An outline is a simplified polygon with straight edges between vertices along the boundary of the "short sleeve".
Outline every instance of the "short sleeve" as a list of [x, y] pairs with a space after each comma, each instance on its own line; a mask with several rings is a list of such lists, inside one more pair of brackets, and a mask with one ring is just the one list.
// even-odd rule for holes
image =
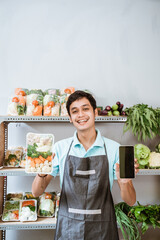
[[56, 143], [53, 148], [53, 152], [55, 155], [52, 161], [52, 171], [51, 175], [55, 177], [58, 175], [59, 171], [59, 156], [58, 151]]
[[116, 163], [119, 163], [119, 144], [118, 146], [115, 154], [115, 158], [113, 166], [113, 176], [115, 180], [117, 180], [116, 171]]

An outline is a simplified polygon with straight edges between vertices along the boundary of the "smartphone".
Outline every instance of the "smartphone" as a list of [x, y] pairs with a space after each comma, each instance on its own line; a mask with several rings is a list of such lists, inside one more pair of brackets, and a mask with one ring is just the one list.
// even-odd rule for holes
[[120, 168], [120, 178], [135, 178], [135, 174], [134, 161], [134, 146], [120, 146], [119, 148], [119, 152]]

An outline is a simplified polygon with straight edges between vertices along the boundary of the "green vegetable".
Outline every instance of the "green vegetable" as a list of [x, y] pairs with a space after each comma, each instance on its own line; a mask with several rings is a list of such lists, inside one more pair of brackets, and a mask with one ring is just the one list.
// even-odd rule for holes
[[26, 206], [29, 207], [32, 212], [35, 212], [35, 206], [30, 205]]
[[54, 214], [49, 211], [39, 209], [41, 210], [39, 210], [40, 216], [54, 216], [52, 215]]
[[40, 89], [32, 89], [34, 90], [30, 90], [29, 93], [30, 94], [38, 94], [43, 96], [44, 94], [42, 90]]
[[158, 109], [153, 109], [152, 107], [148, 107], [148, 105], [142, 104], [139, 104], [135, 105], [133, 107], [127, 108], [125, 110], [127, 116], [127, 120], [124, 126], [124, 132], [128, 131], [128, 130], [132, 129], [133, 134], [138, 137], [138, 141], [142, 140], [143, 138], [144, 142], [147, 138], [151, 138], [150, 139], [157, 135], [160, 135], [159, 126], [160, 128], [160, 110]]
[[25, 107], [21, 105], [18, 105], [17, 108], [18, 115], [24, 115], [25, 111]]
[[138, 167], [143, 168], [148, 165], [149, 161], [150, 153], [150, 149], [146, 146], [142, 144], [137, 144], [134, 146], [134, 150], [135, 158], [139, 161], [137, 162], [141, 165]]
[[113, 115], [115, 116], [119, 116], [120, 114], [120, 112], [118, 111], [113, 111]]
[[160, 153], [160, 142], [156, 147], [155, 149], [157, 153]]
[[122, 232], [122, 233], [124, 240], [139, 240], [141, 239], [139, 231], [136, 223], [134, 219], [128, 217], [127, 215], [131, 208], [131, 207], [126, 204], [125, 202], [122, 202], [115, 205], [115, 212], [117, 220], [118, 223]]
[[128, 215], [132, 218], [138, 223], [141, 223], [141, 228], [143, 235], [146, 232], [150, 224], [153, 228], [158, 227], [160, 228], [160, 223], [158, 222], [160, 219], [160, 205], [150, 205], [146, 206], [140, 205], [139, 201], [138, 203], [138, 206], [135, 206], [131, 207], [130, 211]]
[[5, 205], [5, 210], [10, 210], [15, 209], [13, 210], [18, 209], [19, 209], [19, 201], [12, 201], [14, 202], [10, 201], [12, 202], [6, 202]]
[[40, 152], [36, 151], [36, 148], [39, 146], [35, 143], [32, 145], [28, 145], [27, 150], [27, 156], [31, 157], [32, 158], [38, 158], [41, 154], [42, 157], [46, 159], [47, 157], [52, 155], [52, 152], [49, 151], [45, 152]]

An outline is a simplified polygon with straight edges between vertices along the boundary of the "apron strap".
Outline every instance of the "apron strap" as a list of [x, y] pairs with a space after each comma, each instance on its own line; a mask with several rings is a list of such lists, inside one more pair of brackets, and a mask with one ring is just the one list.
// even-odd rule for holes
[[69, 154], [73, 141], [72, 139], [70, 146], [69, 145], [69, 149], [67, 153], [67, 159], [69, 155]]
[[105, 155], [107, 155], [107, 151], [106, 146], [103, 138], [104, 145]]

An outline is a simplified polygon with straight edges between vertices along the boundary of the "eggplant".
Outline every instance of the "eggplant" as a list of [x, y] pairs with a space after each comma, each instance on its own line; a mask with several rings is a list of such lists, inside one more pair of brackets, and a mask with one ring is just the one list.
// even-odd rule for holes
[[105, 116], [108, 114], [108, 111], [104, 109], [105, 110], [100, 111], [100, 115]]
[[105, 110], [110, 111], [111, 111], [111, 107], [109, 106], [107, 106], [106, 105]]
[[120, 101], [116, 102], [116, 103], [119, 107], [121, 103], [120, 102]]

